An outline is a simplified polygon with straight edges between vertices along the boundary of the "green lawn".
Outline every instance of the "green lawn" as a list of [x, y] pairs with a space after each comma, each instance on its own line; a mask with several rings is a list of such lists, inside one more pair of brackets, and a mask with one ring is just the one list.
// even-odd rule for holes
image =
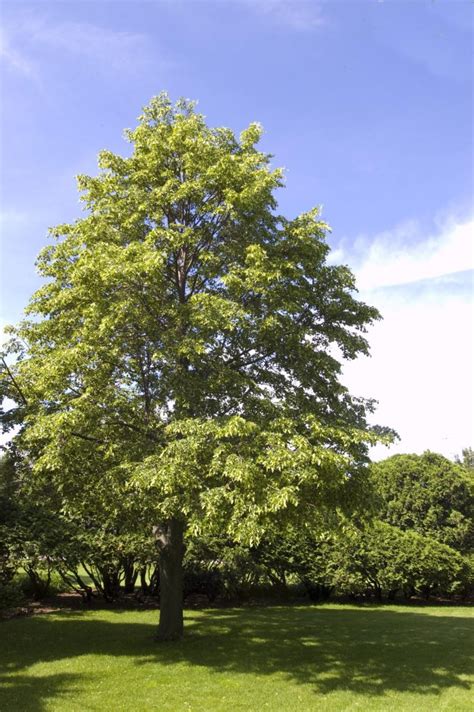
[[407, 711], [472, 710], [474, 706], [469, 690], [470, 655], [473, 640], [472, 611], [465, 607], [448, 608], [366, 607], [327, 605], [310, 607], [284, 607], [186, 612], [186, 639], [179, 643], [159, 644], [153, 641], [157, 611], [109, 611], [62, 612], [0, 622], [0, 711], [5, 712], [54, 710], [60, 712], [86, 711], [129, 712], [198, 710], [202, 712], [248, 710], [319, 710], [326, 712], [345, 710], [380, 710]]

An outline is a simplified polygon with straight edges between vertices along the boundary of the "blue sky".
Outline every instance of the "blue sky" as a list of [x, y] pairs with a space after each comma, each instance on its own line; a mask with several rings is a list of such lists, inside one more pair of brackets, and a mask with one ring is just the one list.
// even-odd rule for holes
[[96, 154], [103, 148], [125, 153], [122, 129], [133, 126], [144, 103], [165, 88], [174, 99], [183, 96], [196, 99], [211, 125], [227, 125], [238, 131], [255, 119], [265, 126], [263, 146], [286, 171], [286, 189], [279, 194], [281, 212], [291, 216], [322, 203], [324, 218], [332, 225], [333, 260], [349, 264], [356, 273], [362, 297], [378, 306], [386, 319], [369, 333], [373, 356], [348, 365], [344, 378], [355, 393], [379, 398], [378, 420], [399, 430], [403, 441], [389, 452], [436, 450], [451, 456], [471, 442], [474, 429], [472, 405], [474, 355], [472, 317], [473, 277], [473, 209], [472, 136], [473, 113], [472, 66], [474, 3], [452, 0], [298, 2], [289, 0], [141, 1], [2, 2], [0, 47], [2, 111], [0, 137], [1, 323], [15, 322], [38, 283], [33, 259], [47, 240], [48, 227], [80, 216], [74, 175], [96, 172]]

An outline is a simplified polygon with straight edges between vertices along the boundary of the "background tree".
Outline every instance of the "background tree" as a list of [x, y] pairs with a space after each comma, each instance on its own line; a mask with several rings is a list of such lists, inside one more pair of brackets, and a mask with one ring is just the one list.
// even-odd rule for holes
[[471, 447], [467, 447], [462, 449], [461, 457], [456, 456], [455, 461], [459, 464], [463, 465], [466, 469], [470, 470], [474, 470], [474, 451]]
[[348, 267], [328, 265], [327, 227], [315, 209], [290, 220], [276, 214], [275, 190], [282, 187], [282, 171], [271, 167], [270, 157], [256, 149], [262, 128], [253, 123], [237, 137], [227, 128], [209, 128], [190, 101], [173, 104], [162, 94], [147, 105], [136, 129], [126, 132], [133, 149], [129, 158], [102, 151], [99, 177], [78, 177], [87, 216], [51, 231], [58, 242], [42, 251], [37, 268], [46, 281], [28, 305], [28, 317], [15, 332], [16, 361], [5, 374], [7, 393], [22, 409], [21, 447], [34, 454], [34, 470], [47, 473], [51, 483], [71, 499], [99, 480], [123, 479], [127, 497], [141, 496], [154, 522], [160, 557], [161, 610], [158, 637], [168, 639], [182, 635], [182, 563], [185, 533], [218, 532], [250, 544], [257, 542], [271, 522], [310, 521], [320, 510], [342, 514], [352, 510], [365, 480], [369, 445], [380, 437], [367, 426], [366, 414], [373, 404], [351, 396], [340, 381], [340, 358], [352, 359], [369, 351], [363, 332], [379, 316], [376, 310], [354, 299], [355, 281]]
[[11, 453], [2, 452], [0, 456], [0, 606], [10, 598], [11, 583], [19, 565], [19, 559], [15, 544], [14, 525], [19, 515], [19, 507], [16, 499], [17, 483], [14, 458]]
[[462, 552], [472, 551], [474, 538], [473, 521], [474, 510], [473, 481], [472, 474], [461, 466], [436, 453], [426, 452], [421, 455], [395, 455], [372, 465], [372, 475], [379, 518], [385, 522], [404, 530], [413, 530]]
[[373, 596], [380, 601], [384, 597], [392, 599], [401, 591], [407, 598], [417, 594], [426, 598], [432, 595], [466, 594], [472, 585], [472, 572], [468, 562], [460, 553], [432, 538], [423, 536], [412, 530], [404, 531], [383, 522], [376, 521], [361, 530], [350, 526], [342, 535], [334, 537], [324, 547], [324, 565], [317, 575], [341, 594]]

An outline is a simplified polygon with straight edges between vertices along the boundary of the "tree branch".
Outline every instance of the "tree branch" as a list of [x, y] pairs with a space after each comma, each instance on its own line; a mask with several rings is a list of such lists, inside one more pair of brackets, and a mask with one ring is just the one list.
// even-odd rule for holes
[[23, 401], [24, 405], [28, 405], [28, 402], [21, 388], [18, 384], [16, 380], [6, 362], [4, 358], [5, 357], [2, 357], [2, 361], [5, 369], [13, 385], [17, 391], [20, 396], [22, 401]]

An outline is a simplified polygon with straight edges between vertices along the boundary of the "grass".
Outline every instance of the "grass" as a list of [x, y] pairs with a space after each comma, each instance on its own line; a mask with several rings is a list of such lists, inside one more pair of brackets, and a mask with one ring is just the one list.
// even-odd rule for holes
[[103, 610], [64, 612], [13, 619], [0, 623], [0, 708], [1, 712], [168, 711], [232, 712], [242, 710], [306, 711], [377, 710], [409, 711], [472, 710], [469, 688], [469, 654], [472, 641], [472, 613], [467, 607], [453, 607], [347, 606], [329, 604], [320, 606], [231, 609], [186, 612], [186, 638], [180, 643], [157, 644], [153, 639], [158, 612]]

